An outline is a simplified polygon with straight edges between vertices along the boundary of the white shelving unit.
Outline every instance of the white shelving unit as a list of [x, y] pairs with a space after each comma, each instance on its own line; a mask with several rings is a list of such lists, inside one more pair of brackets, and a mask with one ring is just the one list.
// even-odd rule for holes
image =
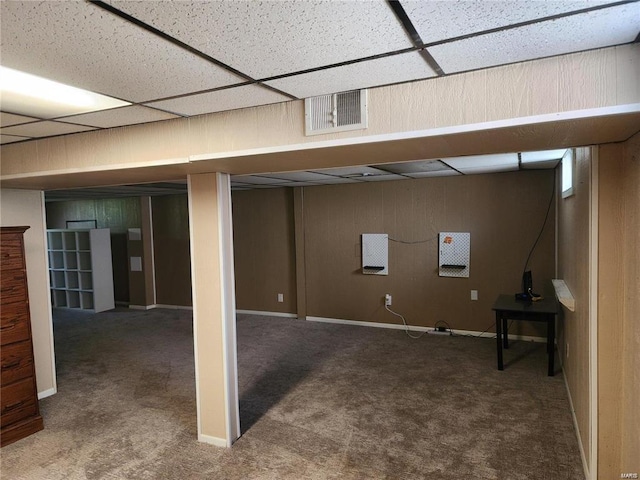
[[115, 308], [112, 267], [110, 229], [70, 230], [47, 230], [49, 266], [51, 289], [52, 305], [56, 308], [71, 308], [88, 310], [99, 312]]

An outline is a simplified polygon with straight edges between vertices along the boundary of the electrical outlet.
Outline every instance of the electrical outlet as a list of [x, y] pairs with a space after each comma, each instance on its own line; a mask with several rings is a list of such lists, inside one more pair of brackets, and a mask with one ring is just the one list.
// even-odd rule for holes
[[471, 294], [470, 296], [472, 301], [477, 301], [478, 299], [478, 291], [476, 290], [471, 290]]
[[437, 327], [427, 331], [429, 334], [442, 335], [451, 335], [451, 332], [449, 331], [444, 327]]
[[385, 306], [391, 306], [392, 304], [392, 298], [391, 294], [385, 294]]
[[282, 303], [284, 301], [284, 297], [282, 293], [278, 293], [277, 297], [277, 301], [280, 303]]

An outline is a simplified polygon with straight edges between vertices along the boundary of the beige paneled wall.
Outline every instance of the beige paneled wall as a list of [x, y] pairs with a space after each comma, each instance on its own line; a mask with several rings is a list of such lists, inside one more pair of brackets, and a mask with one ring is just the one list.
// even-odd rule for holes
[[[271, 189], [234, 192], [232, 196], [233, 207], [234, 257], [236, 276], [236, 304], [238, 309], [288, 313], [296, 313], [296, 293], [293, 194], [293, 189], [287, 188]], [[283, 302], [278, 302], [278, 293], [283, 294]]]
[[142, 125], [65, 136], [19, 144], [2, 146], [2, 175], [66, 170], [115, 168], [119, 166], [141, 166], [158, 163], [187, 163], [190, 155], [239, 152], [247, 149], [284, 146], [460, 125], [640, 102], [640, 56], [637, 44], [573, 54], [422, 81], [373, 89], [369, 93], [369, 129], [310, 137], [304, 137], [304, 109], [302, 100]]
[[[498, 294], [519, 292], [524, 263], [542, 225], [554, 185], [554, 171], [546, 170], [345, 185], [310, 187], [304, 189], [304, 219], [307, 315], [312, 316], [385, 323], [399, 323], [398, 319], [385, 311], [383, 301], [386, 292], [393, 295], [393, 309], [405, 316], [409, 324], [432, 327], [438, 321], [446, 321], [455, 329], [483, 331], [495, 323], [491, 307]], [[471, 232], [470, 278], [446, 278], [438, 276], [438, 235], [440, 231]], [[389, 276], [365, 275], [361, 273], [361, 233], [387, 233], [393, 239], [417, 244], [389, 243]], [[552, 208], [549, 220], [529, 265], [533, 273], [535, 290], [548, 295], [554, 268], [555, 214]], [[544, 331], [537, 326], [514, 324], [513, 332], [544, 336]], [[479, 301], [470, 301], [471, 289], [479, 291]]]
[[563, 307], [559, 322], [558, 343], [558, 353], [562, 361], [575, 413], [584, 460], [589, 466], [591, 449], [590, 430], [590, 376], [589, 361], [590, 327], [589, 278], [591, 265], [589, 242], [591, 224], [590, 217], [592, 156], [590, 147], [575, 149], [575, 159], [574, 194], [570, 197], [558, 199], [558, 277], [565, 281], [575, 299], [576, 309], [572, 312]]
[[169, 195], [152, 197], [152, 214], [156, 288], [156, 302], [161, 305], [192, 306], [191, 291], [191, 278], [189, 240], [189, 215], [187, 195]]
[[47, 280], [49, 275], [47, 269], [44, 210], [44, 204], [41, 191], [32, 191], [5, 189], [0, 189], [0, 222], [2, 226], [27, 226], [31, 227], [24, 234], [30, 312], [38, 394], [50, 395], [55, 393], [56, 386], [52, 323], [49, 287]]
[[625, 143], [601, 146], [599, 160], [599, 210], [600, 216], [599, 233], [598, 360], [598, 478], [619, 478], [622, 473], [640, 473], [640, 441], [637, 434], [640, 429], [640, 415], [638, 405], [640, 393], [640, 325], [638, 321], [640, 282], [640, 221], [638, 215], [640, 207], [640, 134]]

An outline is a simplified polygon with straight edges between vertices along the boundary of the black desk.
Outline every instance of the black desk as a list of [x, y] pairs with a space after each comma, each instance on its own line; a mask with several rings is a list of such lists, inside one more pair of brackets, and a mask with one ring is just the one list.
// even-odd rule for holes
[[504, 370], [503, 359], [503, 347], [508, 350], [508, 320], [517, 320], [540, 321], [547, 323], [548, 376], [554, 376], [555, 317], [559, 309], [558, 304], [555, 298], [548, 298], [535, 302], [531, 302], [516, 300], [514, 294], [510, 295], [500, 295], [495, 302], [492, 308], [496, 313], [497, 353], [498, 370]]

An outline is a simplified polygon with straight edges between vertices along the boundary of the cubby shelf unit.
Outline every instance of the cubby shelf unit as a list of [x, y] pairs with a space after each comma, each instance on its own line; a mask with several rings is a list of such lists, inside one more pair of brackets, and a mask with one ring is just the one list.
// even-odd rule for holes
[[53, 229], [47, 230], [48, 252], [52, 304], [53, 308], [68, 308], [88, 310], [98, 312], [115, 308], [112, 266], [110, 229], [64, 230]]

